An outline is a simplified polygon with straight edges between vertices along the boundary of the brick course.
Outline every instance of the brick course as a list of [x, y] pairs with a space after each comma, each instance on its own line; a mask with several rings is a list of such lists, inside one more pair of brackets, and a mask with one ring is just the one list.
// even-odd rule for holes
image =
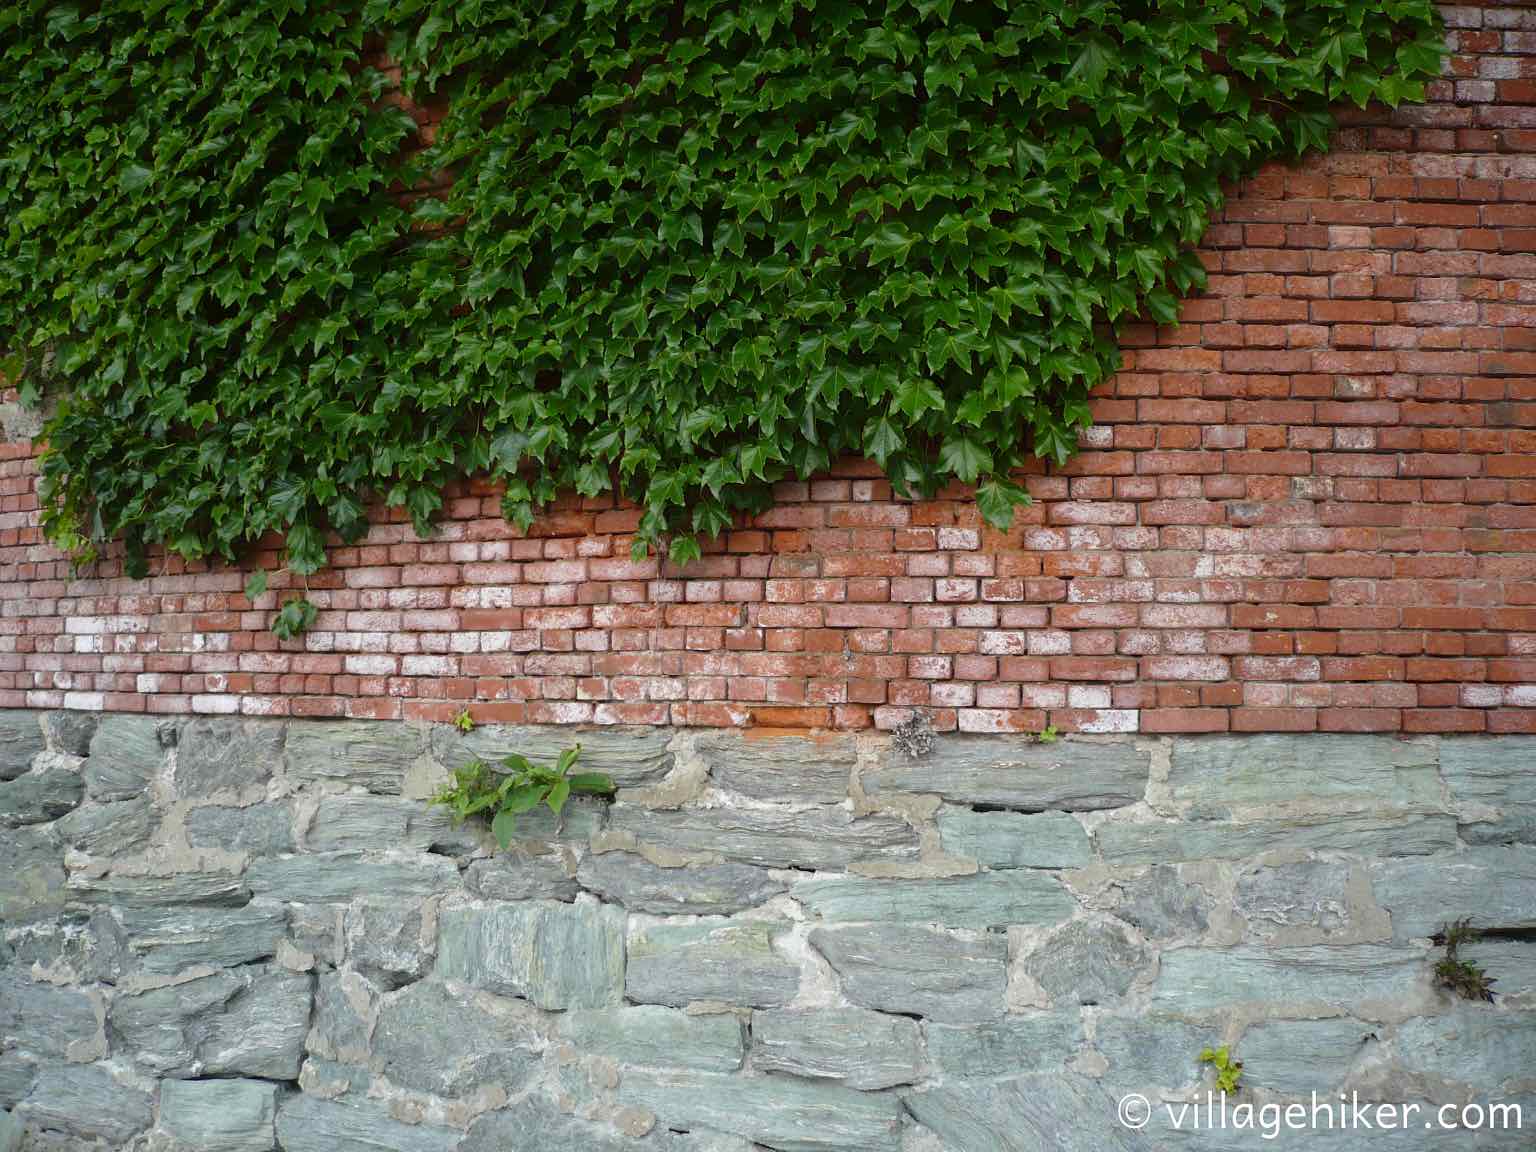
[[310, 581], [320, 619], [303, 642], [281, 643], [267, 630], [280, 588], [248, 603], [242, 573], [159, 561], [156, 576], [129, 582], [111, 556], [79, 576], [39, 539], [33, 446], [0, 445], [0, 707], [446, 719], [467, 705], [478, 720], [510, 722], [889, 727], [924, 707], [940, 730], [1121, 732], [1302, 731], [1536, 732], [1536, 7], [1497, 4], [1445, 8], [1452, 55], [1426, 106], [1344, 113], [1334, 152], [1293, 167], [1273, 165], [1233, 192], [1200, 251], [1211, 281], [1175, 330], [1127, 329], [1123, 371], [1095, 394], [1095, 425], [1068, 466], [1027, 477], [1035, 501], [1005, 534], [986, 527], [961, 488], [927, 502], [898, 502], [872, 465], [848, 460], [824, 478], [778, 486], [776, 507], [724, 536], [687, 569], [628, 558], [637, 511], [605, 501], [566, 499], [520, 539], [500, 517], [493, 486], [469, 482], [453, 493], [432, 540], [382, 511], [362, 545], [331, 549], [331, 568]]

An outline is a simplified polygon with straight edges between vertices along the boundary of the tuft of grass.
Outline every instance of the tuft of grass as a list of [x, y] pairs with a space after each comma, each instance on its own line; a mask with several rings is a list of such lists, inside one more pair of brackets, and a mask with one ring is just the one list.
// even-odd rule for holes
[[1471, 926], [1470, 919], [1464, 918], [1451, 923], [1433, 938], [1433, 942], [1445, 948], [1445, 955], [1434, 965], [1435, 984], [1467, 1000], [1494, 1003], [1496, 994], [1491, 987], [1496, 982], [1477, 964], [1460, 958], [1458, 951], [1461, 945], [1475, 941], [1481, 934]]

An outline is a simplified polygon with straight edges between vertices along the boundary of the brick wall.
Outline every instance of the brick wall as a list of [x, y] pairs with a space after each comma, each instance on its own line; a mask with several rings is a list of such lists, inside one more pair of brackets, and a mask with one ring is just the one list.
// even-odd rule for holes
[[872, 467], [854, 461], [809, 484], [783, 484], [776, 508], [730, 533], [687, 570], [627, 559], [635, 512], [596, 501], [566, 502], [519, 539], [500, 518], [491, 488], [466, 486], [429, 542], [382, 514], [363, 546], [334, 548], [329, 570], [310, 582], [319, 624], [301, 643], [280, 643], [268, 630], [275, 594], [247, 603], [239, 570], [195, 571], [171, 559], [150, 580], [126, 581], [111, 558], [79, 577], [38, 541], [32, 447], [17, 441], [0, 448], [0, 706], [446, 719], [465, 705], [483, 722], [887, 727], [926, 707], [936, 727], [978, 730], [1536, 732], [1536, 7], [1493, 4], [1445, 9], [1453, 56], [1428, 105], [1348, 116], [1332, 155], [1265, 171], [1233, 194], [1202, 251], [1212, 281], [1175, 331], [1128, 331], [1124, 371], [1097, 395], [1095, 425], [1069, 467], [1028, 478], [1036, 502], [1006, 535], [985, 528], [962, 490], [927, 503], [897, 502]]

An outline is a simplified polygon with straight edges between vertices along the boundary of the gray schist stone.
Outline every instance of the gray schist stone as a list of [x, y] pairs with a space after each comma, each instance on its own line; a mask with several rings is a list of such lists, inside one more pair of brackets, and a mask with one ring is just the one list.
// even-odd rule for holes
[[1011, 1014], [979, 1024], [959, 1027], [928, 1022], [924, 1024], [929, 1060], [948, 1077], [979, 1079], [1015, 1076], [1026, 1073], [1061, 1071], [1072, 1058], [1084, 1040], [1083, 1024], [1077, 1012]]
[[1272, 851], [1300, 852], [1325, 851], [1370, 856], [1420, 856], [1454, 849], [1457, 842], [1454, 816], [1437, 815], [1396, 818], [1357, 814], [1315, 814], [1303, 816], [1242, 821], [1160, 821], [1140, 823], [1114, 822], [1101, 825], [1092, 833], [1105, 862], [1111, 865], [1146, 865], [1197, 860], [1241, 860]]
[[49, 1065], [41, 1069], [31, 1093], [15, 1111], [26, 1127], [62, 1131], [78, 1137], [102, 1139], [120, 1145], [148, 1127], [152, 1120], [152, 1097], [144, 1091], [117, 1080], [105, 1065]]
[[788, 922], [751, 920], [707, 920], [694, 923], [650, 925], [637, 929], [629, 941], [624, 994], [632, 1001], [683, 1007], [695, 1001], [719, 1001], [742, 1007], [774, 1007], [791, 1001], [799, 989], [799, 967], [774, 950], [772, 939], [789, 927]]
[[179, 730], [174, 778], [177, 791], [182, 797], [205, 797], [262, 783], [281, 765], [287, 728], [286, 722], [278, 720], [238, 720], [226, 718], [200, 718], [186, 722]]
[[122, 910], [120, 917], [128, 951], [145, 973], [172, 974], [196, 965], [207, 965], [217, 968], [241, 965], [273, 956], [288, 924], [281, 905], [257, 902], [235, 909], [200, 907], [171, 907]]
[[756, 906], [787, 889], [787, 882], [775, 878], [765, 869], [735, 862], [665, 869], [632, 852], [608, 852], [586, 856], [577, 873], [582, 886], [632, 911], [665, 915], [690, 913], [705, 915], [730, 914]]
[[400, 794], [407, 769], [427, 750], [423, 731], [403, 724], [374, 721], [293, 721], [288, 725], [285, 750], [288, 777], [305, 784], [337, 779], [382, 794]]
[[[76, 711], [55, 711], [44, 715], [43, 724], [49, 745], [56, 750], [73, 756], [84, 757], [89, 755], [90, 745], [101, 717], [95, 713]], [[21, 724], [19, 744], [26, 746], [29, 742], [25, 724]], [[6, 720], [0, 718], [0, 745], [5, 743]], [[36, 713], [3, 713], [0, 717], [18, 715], [29, 718], [35, 723]], [[4, 777], [5, 769], [0, 765], [0, 777]]]
[[295, 846], [292, 815], [287, 802], [272, 802], [241, 808], [219, 807], [198, 807], [187, 813], [185, 827], [189, 842], [195, 846], [247, 853], [252, 857], [272, 856], [292, 852]]
[[854, 1003], [884, 1012], [928, 1017], [944, 1023], [977, 1023], [1001, 1016], [1004, 1006], [1007, 946], [1003, 935], [991, 933], [968, 939], [925, 928], [891, 924], [863, 926], [826, 926], [813, 929], [809, 940], [840, 976], [845, 996]]
[[931, 752], [916, 761], [892, 747], [879, 770], [863, 775], [866, 793], [897, 792], [936, 794], [951, 802], [1034, 811], [1051, 809], [1090, 810], [1121, 807], [1142, 799], [1150, 774], [1150, 752], [1127, 743], [1114, 744], [1066, 741], [1046, 746], [1024, 737], [987, 736], [979, 737], [948, 737], [936, 742]]
[[148, 838], [153, 826], [153, 811], [150, 803], [145, 797], [130, 800], [101, 804], [88, 804], [73, 811], [59, 820], [57, 827], [61, 838], [73, 848], [94, 856], [106, 856], [128, 853]]
[[41, 772], [32, 772], [7, 782], [0, 782], [0, 828], [14, 828], [53, 821], [70, 812], [80, 803], [84, 789], [80, 774], [67, 768], [53, 767]]
[[1096, 1005], [1114, 1000], [1126, 994], [1137, 977], [1150, 968], [1153, 957], [1151, 950], [1130, 935], [1123, 926], [1109, 920], [1076, 920], [1055, 931], [1020, 961], [1020, 968], [1057, 1003]]
[[2, 710], [0, 714], [0, 781], [10, 780], [27, 772], [34, 757], [45, 748], [43, 733], [37, 712], [26, 710]]
[[1303, 1096], [1315, 1091], [1321, 1096], [1328, 1094], [1340, 1084], [1357, 1056], [1375, 1034], [1374, 1026], [1349, 1019], [1273, 1021], [1250, 1026], [1242, 1037], [1234, 1054], [1244, 1062], [1243, 1085]]
[[1083, 868], [1091, 862], [1092, 856], [1088, 833], [1076, 819], [1064, 812], [1023, 813], [994, 811], [982, 812], [946, 805], [939, 812], [937, 820], [942, 846], [946, 852], [971, 858], [987, 868]]
[[1442, 809], [1436, 745], [1432, 742], [1409, 741], [1387, 736], [1307, 733], [1303, 735], [1213, 736], [1175, 740], [1168, 784], [1177, 807], [1198, 818], [1221, 818], [1241, 809], [1291, 803], [1299, 797], [1367, 811], [1397, 810], [1437, 811]]
[[1134, 1016], [1097, 1015], [1093, 1047], [1106, 1058], [1108, 1066], [1104, 1081], [1126, 1089], [1148, 1089], [1154, 1087], [1175, 1090], [1200, 1081], [1205, 1072], [1197, 1057], [1202, 1049], [1219, 1045], [1220, 1029], [1214, 1026], [1198, 1026], [1176, 1018], [1154, 1013]]
[[276, 1127], [279, 1143], [284, 1152], [454, 1152], [462, 1135], [460, 1131], [427, 1125], [410, 1125], [391, 1118], [383, 1102], [364, 1098], [354, 1091], [345, 1097], [343, 1102], [331, 1102], [305, 1094], [288, 1095], [279, 1104]]
[[161, 1087], [159, 1128], [174, 1141], [175, 1148], [191, 1152], [270, 1152], [275, 1147], [276, 1085], [269, 1082], [246, 1079], [166, 1081]]
[[166, 745], [173, 737], [174, 729], [166, 722], [147, 716], [109, 714], [102, 718], [91, 740], [89, 758], [83, 769], [86, 788], [92, 798], [100, 801], [129, 799], [146, 793], [149, 779], [159, 770], [167, 757]]
[[7, 1111], [0, 1111], [0, 1152], [20, 1152], [22, 1139], [24, 1135], [20, 1120], [15, 1118]]
[[1377, 904], [1391, 914], [1394, 933], [1399, 940], [1432, 936], [1450, 921], [1469, 917], [1475, 927], [1536, 928], [1536, 845], [1514, 845], [1506, 847], [1480, 847], [1460, 854], [1423, 859], [1374, 861], [1370, 867]]
[[131, 963], [122, 930], [109, 911], [101, 909], [88, 913], [68, 913], [53, 919], [9, 926], [6, 943], [0, 946], [0, 972], [6, 962], [6, 948], [14, 950], [10, 962], [18, 972], [45, 971], [50, 982], [69, 979], [82, 983], [117, 983]]
[[579, 742], [582, 751], [572, 772], [607, 773], [619, 787], [632, 787], [657, 781], [671, 769], [674, 759], [668, 747], [672, 735], [668, 729], [649, 726], [621, 726], [597, 728], [486, 726], [464, 733], [443, 725], [432, 730], [431, 742], [434, 759], [452, 770], [478, 757], [496, 770], [507, 755], [517, 753], [536, 763], [553, 766], [564, 751]]
[[661, 811], [620, 804], [613, 808], [609, 817], [611, 830], [631, 833], [644, 842], [686, 852], [713, 853], [723, 857], [769, 867], [839, 869], [862, 859], [916, 858], [918, 834], [902, 820], [885, 815], [855, 819], [842, 807], [747, 809], [719, 808]]
[[1424, 970], [1424, 954], [1418, 950], [1375, 945], [1352, 945], [1275, 949], [1253, 947], [1218, 949], [1195, 948], [1171, 950], [1164, 953], [1154, 991], [1154, 1003], [1164, 1009], [1200, 1016], [1231, 1005], [1249, 1003], [1286, 1003], [1298, 1011], [1309, 1004], [1358, 1014], [1366, 1002], [1405, 1002], [1418, 984]]
[[415, 843], [406, 836], [410, 819], [421, 807], [420, 802], [381, 796], [338, 795], [322, 797], [308, 827], [305, 837], [306, 849], [311, 852], [380, 850], [387, 848], [403, 848], [426, 849], [427, 843]]
[[1211, 895], [1198, 884], [1185, 881], [1175, 865], [1157, 865], [1117, 885], [1121, 894], [1116, 915], [1137, 928], [1150, 939], [1161, 940], [1184, 936], [1198, 936], [1207, 929], [1213, 901]]
[[22, 1059], [19, 1055], [13, 1052], [7, 1052], [5, 1059], [0, 1059], [0, 1109], [12, 1109], [29, 1094], [36, 1079], [37, 1066], [29, 1060]]
[[798, 803], [839, 803], [848, 797], [852, 770], [858, 756], [854, 738], [844, 734], [764, 736], [760, 734], [723, 730], [700, 732], [694, 745], [698, 755], [709, 765], [711, 777], [720, 786], [749, 797]]
[[1480, 939], [1461, 946], [1458, 955], [1467, 961], [1476, 964], [1496, 980], [1495, 990], [1499, 997], [1522, 996], [1536, 999], [1536, 941]]
[[310, 1031], [306, 1039], [306, 1051], [330, 1061], [358, 1064], [367, 1064], [374, 1027], [377, 1022], [380, 990], [356, 971], [324, 971], [317, 977]]
[[582, 887], [577, 882], [572, 863], [563, 853], [548, 853], [527, 857], [510, 853], [499, 853], [496, 857], [471, 861], [464, 875], [466, 888], [472, 893], [487, 900], [510, 901], [548, 899], [572, 902]]
[[541, 901], [507, 905], [449, 907], [440, 911], [437, 972], [441, 976], [503, 994], [523, 997], [548, 1010], [617, 1005], [624, 993], [624, 910], [588, 902], [573, 904]]
[[121, 1044], [139, 1067], [159, 1075], [183, 1076], [232, 1074], [280, 1080], [297, 1079], [309, 1022], [312, 996], [312, 976], [272, 966], [253, 966], [239, 969], [225, 969], [176, 984], [114, 997], [109, 1017], [115, 1052]]
[[111, 873], [100, 877], [77, 875], [70, 879], [67, 890], [69, 900], [83, 904], [133, 908], [194, 904], [222, 906], [241, 906], [249, 900], [251, 894], [239, 876], [225, 871], [175, 873], [168, 875], [131, 875]]
[[527, 1022], [486, 1011], [472, 996], [452, 993], [440, 983], [423, 981], [382, 1000], [372, 1038], [373, 1067], [397, 1085], [441, 1096], [460, 1097], [484, 1085], [497, 1085], [513, 1094], [538, 1070], [541, 1042]]
[[1501, 1086], [1536, 1079], [1536, 1013], [1499, 1011], [1490, 1006], [1460, 1005], [1444, 1016], [1413, 1018], [1397, 1029], [1396, 1062], [1410, 1072], [1472, 1086], [1481, 1097], [1502, 1098]]
[[1475, 844], [1536, 843], [1536, 740], [1526, 735], [1485, 738], [1442, 739], [1440, 755], [1441, 769], [1455, 805], [1477, 806], [1477, 814], [1464, 816], [1460, 831], [1464, 841]]
[[64, 907], [66, 880], [62, 865], [63, 847], [56, 831], [51, 828], [22, 828], [0, 835], [0, 921], [19, 922], [55, 913]]
[[81, 990], [32, 981], [18, 968], [0, 969], [0, 1043], [6, 1050], [2, 1060], [14, 1059], [13, 1047], [39, 1058], [55, 1060], [88, 1061], [106, 1055], [106, 1045], [95, 1002]]
[[347, 902], [363, 893], [376, 898], [404, 899], [454, 891], [461, 886], [458, 870], [450, 859], [432, 855], [374, 857], [351, 853], [337, 853], [254, 860], [247, 870], [247, 880], [256, 896], [298, 903]]
[[855, 1007], [828, 1007], [805, 1010], [757, 1011], [752, 1016], [752, 1063], [758, 1072], [782, 1072], [814, 1080], [833, 1080], [861, 1090], [877, 1090], [919, 1080], [923, 1067], [920, 1031], [915, 1021], [902, 1017], [890, 1016]]
[[390, 989], [420, 978], [426, 974], [436, 947], [434, 923], [418, 902], [364, 900], [348, 905], [345, 913], [344, 928], [347, 956], [356, 967]]
[[1350, 871], [1348, 865], [1333, 861], [1300, 861], [1271, 867], [1257, 867], [1244, 872], [1237, 879], [1235, 897], [1237, 910], [1247, 920], [1251, 932], [1264, 937], [1283, 936], [1288, 930], [1305, 927], [1329, 932], [1345, 927], [1350, 920], [1348, 894]]
[[907, 1092], [902, 1098], [907, 1109], [922, 1124], [936, 1133], [953, 1152], [1093, 1152], [1126, 1152], [1147, 1147], [1136, 1134], [1116, 1123], [1116, 1100], [1095, 1083], [1068, 1073], [979, 1083], [958, 1082], [920, 1092]]
[[733, 1014], [691, 1015], [670, 1007], [640, 1005], [593, 1010], [576, 1010], [559, 1017], [560, 1036], [584, 1052], [608, 1057], [620, 1063], [672, 1067], [714, 1072], [730, 1072], [741, 1068], [744, 1049], [741, 1023]]
[[[693, 1145], [682, 1143], [684, 1137], [671, 1138], [665, 1129], [653, 1131], [647, 1140], [632, 1139], [564, 1112], [541, 1093], [529, 1093], [502, 1109], [486, 1113], [475, 1120], [457, 1152], [515, 1152], [522, 1149], [539, 1152], [685, 1152], [693, 1152]], [[739, 1152], [751, 1152], [743, 1146]]]
[[900, 1108], [893, 1095], [863, 1093], [842, 1087], [776, 1076], [740, 1077], [679, 1070], [658, 1071], [628, 1067], [622, 1074], [618, 1092], [620, 1102], [654, 1111], [660, 1125], [683, 1129], [703, 1127], [734, 1134], [782, 1152], [897, 1152], [900, 1146]]
[[816, 918], [829, 922], [889, 922], [936, 925], [960, 928], [982, 928], [1057, 923], [1070, 917], [1076, 905], [1059, 881], [1048, 875], [1021, 869], [954, 877], [919, 879], [890, 879], [855, 876], [815, 879], [795, 885], [792, 895]]

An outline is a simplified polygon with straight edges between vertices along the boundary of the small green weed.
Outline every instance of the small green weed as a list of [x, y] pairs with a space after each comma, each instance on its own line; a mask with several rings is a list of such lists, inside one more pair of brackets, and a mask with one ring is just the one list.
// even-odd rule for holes
[[1057, 742], [1060, 738], [1060, 733], [1054, 725], [1048, 725], [1042, 731], [1037, 734], [1036, 738], [1039, 743], [1050, 744]]
[[453, 771], [452, 780], [432, 798], [432, 804], [449, 808], [456, 825], [475, 815], [487, 816], [499, 847], [506, 850], [515, 834], [517, 816], [544, 805], [560, 817], [571, 794], [610, 795], [616, 790], [613, 780], [604, 773], [569, 773], [580, 753], [579, 743], [563, 752], [554, 768], [539, 765], [516, 753], [502, 760], [503, 771], [494, 770], [478, 758]]
[[1434, 966], [1435, 983], [1465, 999], [1493, 1003], [1496, 995], [1492, 989], [1495, 980], [1475, 963], [1461, 959], [1458, 955], [1459, 946], [1477, 940], [1480, 934], [1472, 927], [1469, 919], [1464, 918], [1449, 925], [1432, 940], [1445, 948], [1445, 954]]
[[1217, 1089], [1224, 1095], [1234, 1095], [1240, 1090], [1243, 1064], [1241, 1060], [1232, 1060], [1228, 1046], [1224, 1046], [1218, 1049], [1204, 1048], [1200, 1055], [1201, 1064], [1210, 1064], [1214, 1070]]
[[468, 733], [474, 730], [476, 725], [467, 706], [454, 716], [452, 723], [455, 729], [462, 733]]

